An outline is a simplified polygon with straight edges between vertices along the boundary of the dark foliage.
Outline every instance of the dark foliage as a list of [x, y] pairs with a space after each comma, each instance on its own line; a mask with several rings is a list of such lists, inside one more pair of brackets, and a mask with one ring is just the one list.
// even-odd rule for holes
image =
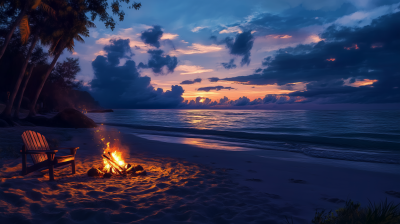
[[387, 200], [378, 204], [370, 202], [368, 206], [363, 208], [359, 203], [355, 203], [350, 200], [346, 202], [345, 207], [339, 209], [334, 212], [327, 212], [324, 210], [320, 211], [316, 211], [314, 219], [312, 221], [313, 224], [340, 224], [344, 223], [381, 224], [395, 224], [400, 223], [400, 204], [395, 204], [392, 202], [387, 202]]

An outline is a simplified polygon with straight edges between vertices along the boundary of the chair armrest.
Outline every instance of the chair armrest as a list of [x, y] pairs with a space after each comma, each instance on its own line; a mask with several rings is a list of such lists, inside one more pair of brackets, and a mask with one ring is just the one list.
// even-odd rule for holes
[[67, 149], [72, 150], [70, 149], [75, 149], [76, 150], [80, 148], [78, 147], [58, 147], [60, 148], [56, 148], [53, 150]]
[[49, 153], [54, 154], [58, 152], [58, 150], [30, 150], [23, 152], [22, 150], [19, 152], [26, 154], [45, 154]]
[[66, 149], [70, 150], [70, 155], [71, 155], [75, 156], [76, 152], [79, 148], [80, 147], [60, 147], [62, 148], [57, 148], [54, 150], [62, 149]]

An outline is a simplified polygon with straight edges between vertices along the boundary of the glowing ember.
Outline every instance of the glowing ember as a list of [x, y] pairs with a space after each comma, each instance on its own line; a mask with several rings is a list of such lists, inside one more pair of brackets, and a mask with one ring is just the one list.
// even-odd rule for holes
[[330, 58], [325, 60], [329, 61], [335, 61], [337, 59], [333, 58]]

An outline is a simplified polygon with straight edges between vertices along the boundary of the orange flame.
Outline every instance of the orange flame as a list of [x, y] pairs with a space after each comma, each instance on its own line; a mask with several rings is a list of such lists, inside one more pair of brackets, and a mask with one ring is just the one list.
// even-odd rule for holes
[[[110, 147], [110, 142], [108, 142], [106, 143], [107, 147], [104, 150], [104, 154], [112, 158], [120, 167], [125, 168], [126, 166], [126, 164], [122, 156], [122, 152], [119, 151], [118, 147]], [[119, 173], [114, 169], [118, 169], [115, 165], [111, 164], [113, 163], [111, 162], [105, 158], [103, 158], [104, 170], [108, 171], [112, 171], [110, 172], [115, 174]], [[104, 141], [104, 138], [100, 140]]]

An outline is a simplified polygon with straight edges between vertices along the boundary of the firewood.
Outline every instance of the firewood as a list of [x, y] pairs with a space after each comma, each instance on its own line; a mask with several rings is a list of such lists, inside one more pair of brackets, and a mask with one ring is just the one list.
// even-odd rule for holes
[[118, 169], [121, 168], [119, 165], [114, 162], [114, 161], [104, 154], [103, 153], [103, 157], [107, 159], [109, 162], [110, 160], [110, 164], [114, 166], [115, 170], [121, 175], [122, 175], [122, 172]]
[[142, 166], [141, 165], [138, 165], [134, 166], [134, 168], [137, 172], [138, 171], [144, 170]]
[[109, 178], [113, 175], [110, 173], [106, 173], [102, 176], [105, 178]]

